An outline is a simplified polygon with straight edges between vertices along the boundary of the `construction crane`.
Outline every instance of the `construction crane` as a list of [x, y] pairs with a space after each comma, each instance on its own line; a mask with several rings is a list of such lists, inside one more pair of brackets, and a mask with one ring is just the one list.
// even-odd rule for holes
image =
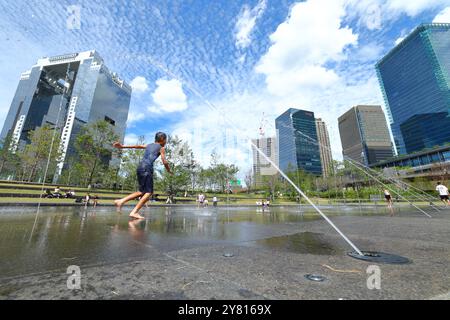
[[259, 133], [260, 137], [264, 137], [266, 132], [266, 127], [268, 123], [268, 121], [264, 112], [263, 113], [260, 123], [259, 128]]

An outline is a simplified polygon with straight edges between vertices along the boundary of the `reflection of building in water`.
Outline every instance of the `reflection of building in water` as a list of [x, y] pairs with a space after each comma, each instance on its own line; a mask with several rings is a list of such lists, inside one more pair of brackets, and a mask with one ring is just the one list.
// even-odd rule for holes
[[[257, 188], [262, 185], [264, 181], [264, 176], [272, 176], [277, 174], [277, 169], [268, 161], [253, 147], [253, 167], [254, 183]], [[252, 143], [271, 160], [276, 164], [278, 164], [278, 152], [277, 137], [262, 137], [257, 139], [252, 139]]]
[[[125, 133], [132, 88], [107, 68], [102, 59], [96, 51], [88, 51], [86, 52], [76, 53], [39, 59], [36, 65], [22, 74], [2, 130], [0, 138], [4, 139], [10, 134], [12, 141], [11, 146], [14, 150], [22, 147], [29, 142], [29, 133], [37, 128], [47, 125], [58, 130], [61, 137], [61, 147], [63, 155], [58, 167], [58, 175], [71, 157], [76, 157], [74, 146], [74, 138], [84, 125], [101, 120], [108, 121], [122, 142]], [[106, 162], [115, 161], [109, 156], [102, 160]]]
[[445, 23], [422, 24], [416, 29], [379, 61], [376, 67], [387, 109], [395, 144], [400, 155], [420, 151], [426, 148], [431, 148], [444, 145], [450, 142], [450, 132], [448, 124], [450, 117], [450, 23]]

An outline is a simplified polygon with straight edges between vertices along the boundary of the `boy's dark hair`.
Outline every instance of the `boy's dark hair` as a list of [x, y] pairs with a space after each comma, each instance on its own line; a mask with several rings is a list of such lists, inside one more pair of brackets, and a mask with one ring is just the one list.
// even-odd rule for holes
[[442, 182], [437, 182], [438, 185], [442, 184], [440, 183]]
[[167, 135], [163, 132], [157, 132], [155, 135], [155, 142], [159, 142], [163, 140], [166, 140], [167, 139]]

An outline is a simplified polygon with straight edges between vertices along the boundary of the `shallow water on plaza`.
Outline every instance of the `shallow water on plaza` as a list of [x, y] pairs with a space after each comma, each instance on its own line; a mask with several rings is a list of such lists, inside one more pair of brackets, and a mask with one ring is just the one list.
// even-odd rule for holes
[[[128, 208], [124, 208], [122, 214], [109, 207], [90, 208], [70, 207], [42, 207], [32, 236], [31, 233], [36, 215], [36, 208], [18, 207], [7, 207], [0, 209], [0, 278], [49, 271], [64, 268], [71, 264], [82, 265], [111, 264], [155, 257], [162, 252], [219, 244], [234, 244], [303, 253], [320, 254], [339, 254], [343, 250], [319, 234], [308, 232], [295, 233], [295, 225], [321, 220], [311, 207], [273, 207], [267, 210], [253, 207], [221, 207], [217, 208], [175, 207], [150, 207], [143, 212], [147, 219], [140, 221], [129, 221], [127, 214]], [[373, 207], [328, 207], [322, 208], [331, 218], [336, 215], [363, 216], [386, 215], [386, 210], [383, 206]], [[284, 234], [284, 228], [291, 228], [288, 234]]]

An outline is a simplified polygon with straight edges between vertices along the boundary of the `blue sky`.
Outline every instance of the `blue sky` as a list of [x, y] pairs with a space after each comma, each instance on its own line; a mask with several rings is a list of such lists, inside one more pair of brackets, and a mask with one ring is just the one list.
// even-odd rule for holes
[[[222, 0], [158, 1], [107, 1], [95, 3], [91, 1], [12, 1], [0, 0], [0, 124], [4, 120], [21, 73], [31, 67], [39, 57], [94, 49], [98, 51], [109, 68], [117, 73], [134, 87], [126, 141], [134, 143], [139, 135], [145, 135], [149, 141], [154, 132], [161, 130], [176, 134], [190, 141], [199, 160], [205, 164], [209, 162], [209, 154], [215, 149], [226, 162], [235, 163], [242, 167], [242, 174], [252, 165], [247, 137], [257, 137], [260, 119], [264, 113], [269, 122], [266, 135], [274, 134], [273, 119], [289, 107], [301, 108], [313, 111], [327, 122], [336, 158], [341, 151], [336, 118], [353, 105], [371, 103], [384, 105], [374, 70], [374, 64], [402, 38], [421, 22], [450, 22], [450, 0], [308, 0], [303, 2], [286, 0], [259, 0], [237, 1]], [[72, 5], [80, 6], [81, 29], [67, 29], [69, 15], [67, 8]]]

